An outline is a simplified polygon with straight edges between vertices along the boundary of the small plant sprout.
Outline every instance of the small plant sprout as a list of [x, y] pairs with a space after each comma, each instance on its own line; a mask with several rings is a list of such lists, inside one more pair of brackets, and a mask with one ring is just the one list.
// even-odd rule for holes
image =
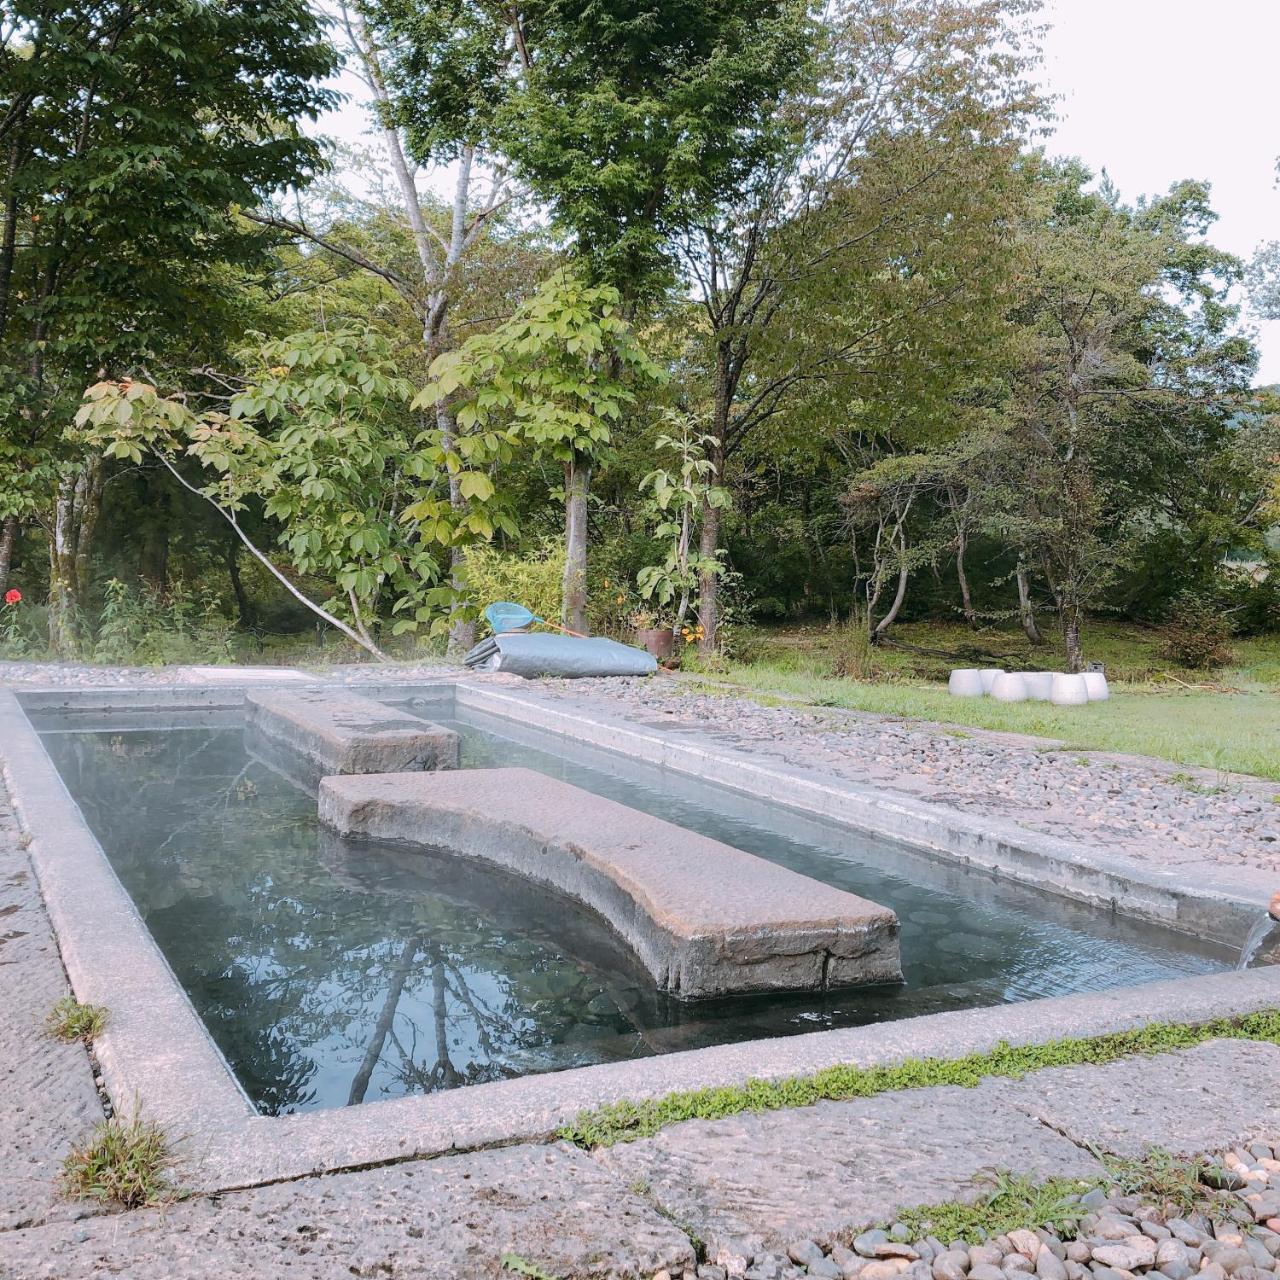
[[80, 1004], [73, 995], [68, 994], [57, 1000], [46, 1021], [47, 1029], [59, 1039], [68, 1042], [92, 1040], [100, 1036], [106, 1025], [109, 1016], [107, 1008], [90, 1004]]
[[61, 1183], [66, 1194], [75, 1199], [92, 1199], [130, 1209], [170, 1202], [177, 1193], [168, 1176], [173, 1159], [166, 1136], [155, 1123], [141, 1118], [136, 1102], [132, 1118], [112, 1117], [99, 1124], [86, 1144], [73, 1149], [64, 1160]]
[[502, 1256], [501, 1262], [504, 1269], [532, 1280], [558, 1280], [554, 1276], [517, 1254], [507, 1253]]

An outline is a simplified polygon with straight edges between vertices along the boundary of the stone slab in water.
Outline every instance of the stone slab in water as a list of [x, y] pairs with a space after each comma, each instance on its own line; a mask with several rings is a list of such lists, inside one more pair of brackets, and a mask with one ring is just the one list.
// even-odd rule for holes
[[890, 909], [566, 783], [520, 767], [450, 773], [326, 777], [319, 787], [320, 820], [343, 834], [406, 841], [479, 858], [558, 889], [597, 911], [633, 950], [660, 988], [687, 1000], [750, 991], [813, 990], [901, 980], [897, 918]]
[[303, 764], [312, 781], [329, 774], [389, 773], [458, 768], [460, 756], [460, 738], [453, 730], [386, 707], [370, 699], [347, 691], [289, 690], [254, 691], [245, 696], [246, 736], [252, 751], [254, 738], [259, 735]]

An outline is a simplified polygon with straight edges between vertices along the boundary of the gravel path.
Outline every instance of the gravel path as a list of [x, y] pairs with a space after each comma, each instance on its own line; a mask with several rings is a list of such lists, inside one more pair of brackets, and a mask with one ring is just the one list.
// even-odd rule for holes
[[538, 681], [539, 691], [641, 720], [657, 718], [699, 729], [724, 745], [963, 811], [1007, 818], [1026, 828], [1160, 865], [1209, 861], [1228, 866], [1280, 871], [1280, 784], [1240, 779], [1222, 780], [1209, 773], [1142, 759], [1054, 747], [1045, 741], [851, 712], [762, 705], [747, 698], [700, 693], [680, 681], [621, 679], [590, 682]]

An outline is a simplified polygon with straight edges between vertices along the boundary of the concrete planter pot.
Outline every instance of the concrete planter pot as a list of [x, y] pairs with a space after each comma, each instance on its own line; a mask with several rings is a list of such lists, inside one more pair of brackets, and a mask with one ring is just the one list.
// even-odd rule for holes
[[1024, 676], [1019, 673], [1007, 673], [1001, 672], [993, 682], [990, 691], [990, 696], [994, 701], [1009, 703], [1026, 701], [1028, 697], [1028, 689]]
[[1089, 700], [1088, 688], [1083, 675], [1075, 674], [1053, 673], [1051, 700], [1053, 704], [1061, 706], [1086, 705]]
[[1106, 701], [1109, 697], [1109, 688], [1104, 672], [1084, 672], [1084, 678], [1090, 701]]
[[671, 658], [674, 651], [674, 637], [671, 628], [645, 628], [636, 630], [635, 635], [636, 643], [660, 662]]
[[984, 669], [979, 672], [982, 681], [984, 693], [990, 693], [996, 678], [1004, 673], [1002, 669]]
[[1054, 672], [1028, 672], [1023, 674], [1023, 679], [1026, 684], [1028, 699], [1038, 701], [1050, 701], [1052, 696]]
[[955, 669], [950, 674], [948, 686], [950, 695], [958, 697], [982, 697], [986, 691], [979, 671], [975, 669]]

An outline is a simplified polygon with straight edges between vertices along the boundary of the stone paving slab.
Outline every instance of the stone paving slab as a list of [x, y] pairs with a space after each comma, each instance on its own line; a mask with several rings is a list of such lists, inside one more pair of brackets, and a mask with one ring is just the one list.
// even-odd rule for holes
[[1280, 1141], [1280, 1046], [1259, 1042], [1223, 1040], [1160, 1056], [1128, 1059], [1106, 1065], [1053, 1068], [1001, 1086], [1001, 1098], [1076, 1142], [1121, 1156], [1139, 1156], [1153, 1147], [1186, 1156], [1261, 1142], [1271, 1145]]
[[28, 1230], [0, 1239], [0, 1275], [4, 1280], [122, 1276], [134, 1280], [207, 1280], [211, 1277], [251, 1277], [256, 1280], [331, 1280], [336, 1277], [419, 1277], [434, 1280], [511, 1280], [500, 1259], [512, 1252], [555, 1277], [649, 1277], [664, 1267], [679, 1274], [695, 1257], [684, 1234], [586, 1154], [565, 1146], [525, 1146], [293, 1182], [113, 1216]]
[[653, 1137], [595, 1152], [595, 1158], [629, 1184], [641, 1186], [660, 1210], [707, 1242], [708, 1254], [778, 1250], [800, 1239], [847, 1244], [865, 1225], [888, 1219], [904, 1207], [975, 1195], [974, 1176], [996, 1167], [1031, 1177], [1100, 1175], [1102, 1167], [1087, 1152], [1003, 1100], [998, 1087], [986, 1083], [976, 1088], [940, 1087], [712, 1121], [689, 1121], [669, 1127]]
[[19, 843], [17, 828], [7, 808], [7, 796], [0, 785], [0, 1106], [0, 1232], [72, 1213], [58, 1195], [56, 1183], [62, 1160], [73, 1143], [86, 1137], [103, 1116], [85, 1047], [56, 1041], [42, 1026], [54, 1003], [68, 992], [67, 982], [29, 860]]
[[310, 688], [252, 691], [245, 697], [245, 734], [251, 749], [255, 739], [263, 738], [297, 757], [315, 779], [330, 774], [374, 774], [458, 768], [460, 761], [460, 737], [456, 732], [349, 691]]
[[660, 989], [686, 999], [762, 990], [815, 990], [901, 980], [897, 918], [890, 909], [620, 803], [523, 767], [442, 772], [325, 777], [319, 791], [319, 820], [341, 833], [413, 842], [476, 858], [548, 885], [597, 911], [635, 952]]

